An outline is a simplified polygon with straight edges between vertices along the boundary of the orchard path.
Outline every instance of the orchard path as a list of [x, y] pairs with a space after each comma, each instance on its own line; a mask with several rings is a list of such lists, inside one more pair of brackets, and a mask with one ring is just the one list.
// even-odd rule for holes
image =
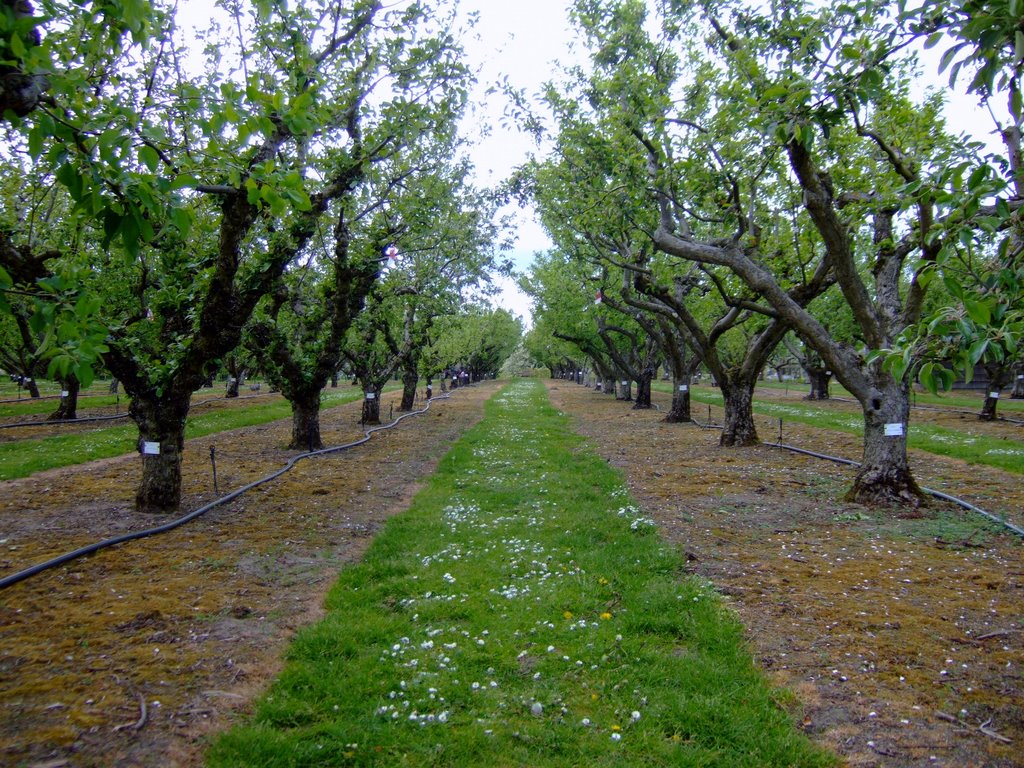
[[[1024, 542], [1011, 535], [974, 531], [978, 517], [945, 508], [941, 520], [904, 518], [840, 501], [853, 476], [849, 468], [771, 448], [719, 449], [717, 431], [663, 422], [658, 411], [636, 411], [610, 397], [565, 381], [548, 384], [554, 405], [569, 414], [607, 460], [623, 469], [636, 499], [690, 563], [690, 570], [711, 580], [736, 609], [748, 630], [754, 656], [772, 677], [795, 694], [794, 708], [804, 729], [858, 768], [920, 766], [1007, 768], [1024, 764]], [[977, 505], [995, 501], [1004, 509], [1017, 511], [1016, 524], [1023, 525], [1024, 486], [1019, 475], [916, 453], [912, 463], [923, 484], [971, 495]], [[786, 442], [834, 455], [859, 456], [859, 438], [788, 424]], [[667, 409], [669, 396], [655, 393], [654, 402]]]
[[[792, 707], [805, 731], [843, 755], [851, 766], [1024, 766], [1024, 633], [1024, 546], [1008, 536], [976, 531], [970, 517], [945, 510], [939, 520], [907, 520], [840, 502], [850, 470], [766, 448], [721, 450], [715, 432], [662, 423], [657, 411], [633, 411], [625, 404], [568, 382], [548, 383], [552, 402], [570, 415], [605, 457], [624, 471], [634, 494], [698, 574], [712, 580], [745, 621], [755, 657], [776, 682], [792, 691]], [[278, 670], [280, 656], [293, 629], [318, 617], [323, 593], [340, 567], [359, 558], [373, 533], [392, 514], [401, 511], [449, 445], [482, 415], [483, 402], [498, 389], [492, 384], [467, 389], [351, 453], [300, 464], [294, 472], [171, 534], [122, 546], [16, 586], [0, 594], [0, 764], [50, 766], [198, 766], [204, 734], [225, 727]], [[0, 484], [0, 570], [3, 574], [90, 541], [155, 523], [130, 511], [138, 459], [123, 457]], [[221, 487], [235, 487], [285, 463], [288, 421], [190, 441], [186, 454], [187, 509], [210, 499], [209, 445], [217, 445]], [[922, 480], [950, 489], [969, 487], [1011, 509], [1024, 509], [1020, 477], [931, 457], [914, 457]], [[790, 425], [786, 439], [820, 450], [857, 456], [857, 439]], [[332, 410], [324, 418], [324, 442], [335, 445], [358, 436], [358, 403]]]

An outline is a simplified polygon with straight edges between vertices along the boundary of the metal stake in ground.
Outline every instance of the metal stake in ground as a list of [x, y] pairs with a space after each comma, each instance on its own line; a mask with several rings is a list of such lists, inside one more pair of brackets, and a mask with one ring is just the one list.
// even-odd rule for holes
[[215, 493], [219, 493], [217, 474], [216, 462], [215, 457], [215, 446], [210, 445], [210, 457], [212, 468], [213, 481]]

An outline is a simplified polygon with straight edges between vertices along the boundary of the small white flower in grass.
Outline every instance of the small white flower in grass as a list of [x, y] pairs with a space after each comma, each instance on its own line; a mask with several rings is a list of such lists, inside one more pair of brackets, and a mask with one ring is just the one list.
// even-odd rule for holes
[[581, 723], [584, 727], [588, 727], [592, 724], [589, 718], [583, 718], [581, 722]]
[[443, 711], [437, 715], [437, 720], [441, 723], [445, 723], [448, 721], [449, 715], [447, 711]]
[[543, 713], [543, 705], [539, 702], [534, 701], [531, 706], [531, 713], [536, 716], [541, 716]]
[[471, 686], [473, 690], [479, 690], [480, 686], [479, 682], [473, 682]]
[[616, 732], [611, 734], [611, 738], [612, 740], [617, 742], [621, 740], [621, 733]]
[[634, 710], [631, 714], [631, 719], [633, 722], [637, 722], [641, 717], [641, 715], [639, 711]]

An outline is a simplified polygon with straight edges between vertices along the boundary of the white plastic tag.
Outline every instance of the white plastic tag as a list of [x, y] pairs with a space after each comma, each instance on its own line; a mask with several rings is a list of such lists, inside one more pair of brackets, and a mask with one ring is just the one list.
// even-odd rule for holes
[[69, 391], [65, 390], [61, 390], [61, 397], [66, 399], [69, 395]]
[[622, 386], [627, 386], [629, 385], [629, 381], [625, 380], [623, 381], [622, 382]]
[[690, 390], [689, 389], [688, 385], [680, 385], [679, 388], [678, 388], [680, 392], [687, 392]]
[[159, 442], [151, 441], [144, 441], [142, 445], [142, 451], [143, 455], [159, 455], [161, 451]]
[[377, 395], [373, 392], [366, 392], [365, 395], [365, 399], [368, 400], [375, 400]]
[[902, 423], [889, 423], [884, 426], [885, 432], [885, 436], [902, 436], [904, 433]]
[[990, 397], [993, 399], [999, 399], [1000, 393], [997, 391], [992, 391], [994, 392], [990, 392]]

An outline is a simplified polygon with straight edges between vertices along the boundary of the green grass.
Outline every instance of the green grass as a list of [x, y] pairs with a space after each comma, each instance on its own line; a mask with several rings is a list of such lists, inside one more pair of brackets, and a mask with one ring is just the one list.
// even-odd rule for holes
[[[915, 405], [923, 405], [980, 412], [985, 392], [977, 391], [956, 390], [951, 392], [933, 395], [924, 391], [913, 391], [911, 402]], [[809, 391], [809, 385], [798, 381], [781, 382], [773, 381], [758, 381], [757, 390], [767, 389], [771, 390], [800, 392], [805, 393]], [[1008, 389], [1003, 389], [1003, 397], [999, 404], [998, 411], [1015, 417], [1024, 412], [1024, 400], [1008, 400]], [[834, 380], [829, 387], [830, 393], [833, 397], [853, 398], [851, 394]]]
[[[0, 418], [9, 418], [17, 416], [28, 416], [51, 413], [56, 410], [59, 404], [59, 400], [51, 397], [50, 399], [23, 399], [19, 401], [0, 403]], [[114, 395], [89, 393], [89, 396], [80, 396], [78, 403], [79, 415], [87, 415], [90, 410], [103, 407], [112, 407], [119, 403], [122, 414], [126, 409], [128, 404], [127, 398], [123, 395], [119, 398]]]
[[[14, 441], [0, 444], [0, 480], [8, 480], [28, 476], [36, 472], [122, 455], [134, 451], [139, 432], [131, 422], [116, 422], [116, 426], [98, 426], [90, 431]], [[193, 406], [186, 428], [186, 439], [193, 439], [223, 431], [256, 425], [290, 417], [291, 407], [285, 400], [265, 400], [254, 400], [249, 404], [217, 410], [204, 411], [202, 407]], [[325, 390], [322, 401], [324, 410], [362, 398], [362, 392], [350, 388]], [[391, 384], [384, 391], [393, 391], [398, 385]], [[108, 422], [96, 422], [103, 425]]]
[[[982, 464], [1024, 475], [1024, 441], [968, 434], [951, 429], [915, 422], [912, 414], [907, 436], [909, 447], [978, 464]], [[824, 429], [834, 430], [863, 436], [863, 420], [859, 411], [837, 410], [803, 401], [778, 403], [754, 400], [754, 412], [777, 421], [781, 418], [783, 423], [792, 421]], [[721, 394], [702, 387], [691, 389], [691, 400], [721, 408], [723, 400]], [[657, 391], [671, 391], [670, 385], [659, 382], [653, 386]], [[775, 440], [777, 435], [764, 435], [764, 439]], [[702, 415], [695, 409], [698, 419]]]
[[328, 596], [326, 619], [300, 632], [289, 651], [286, 669], [258, 704], [254, 718], [217, 738], [206, 755], [210, 766], [718, 766], [725, 768], [834, 765], [836, 760], [800, 734], [779, 703], [788, 695], [772, 689], [754, 666], [744, 644], [741, 626], [706, 583], [684, 574], [681, 558], [662, 543], [653, 524], [630, 502], [620, 474], [600, 459], [549, 405], [541, 383], [521, 379], [488, 403], [485, 419], [454, 446], [408, 512], [390, 521], [373, 543], [363, 563], [346, 569]]

